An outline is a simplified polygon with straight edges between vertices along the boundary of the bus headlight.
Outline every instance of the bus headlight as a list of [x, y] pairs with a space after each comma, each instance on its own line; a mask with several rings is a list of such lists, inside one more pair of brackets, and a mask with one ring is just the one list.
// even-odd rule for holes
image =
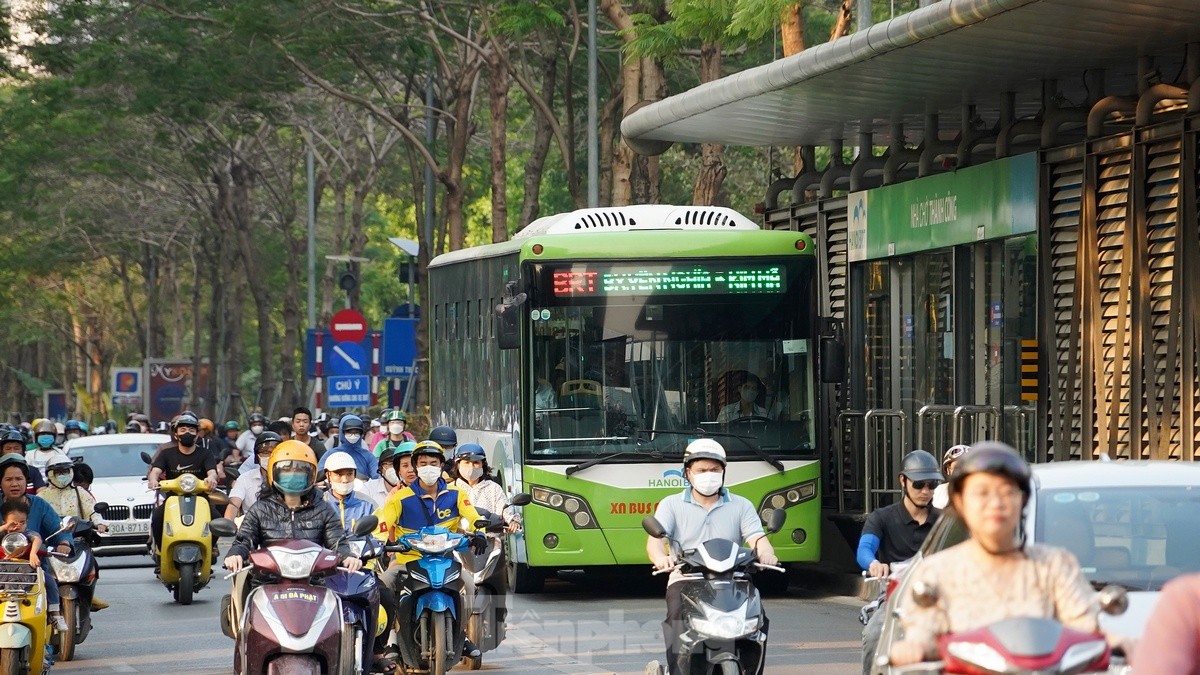
[[805, 482], [793, 485], [771, 492], [764, 497], [758, 509], [761, 518], [765, 519], [771, 509], [788, 509], [815, 498], [817, 491], [817, 480], [813, 479]]
[[575, 529], [599, 529], [595, 516], [586, 500], [577, 495], [539, 486], [531, 486], [529, 491], [533, 502], [566, 515]]

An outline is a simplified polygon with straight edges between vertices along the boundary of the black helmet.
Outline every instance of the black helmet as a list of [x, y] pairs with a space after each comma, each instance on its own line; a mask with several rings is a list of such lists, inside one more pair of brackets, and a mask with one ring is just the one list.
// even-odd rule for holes
[[181, 425], [194, 427], [198, 429], [199, 425], [199, 420], [194, 414], [189, 411], [184, 411], [175, 417], [171, 425], [171, 432], [175, 431]]
[[928, 452], [924, 450], [915, 450], [906, 455], [903, 459], [901, 467], [900, 474], [904, 476], [910, 481], [934, 480], [939, 481], [944, 480], [937, 460]]
[[255, 424], [257, 422], [265, 427], [268, 421], [266, 417], [262, 414], [256, 412], [251, 414], [248, 419], [248, 426]]
[[364, 431], [364, 424], [362, 418], [356, 415], [346, 415], [339, 423], [341, 432], [344, 433], [354, 429], [358, 430], [360, 433]]
[[434, 427], [429, 433], [428, 440], [433, 441], [443, 448], [452, 447], [457, 446], [457, 437], [454, 429], [445, 425]]
[[2, 475], [8, 466], [13, 465], [19, 466], [24, 474], [27, 482], [29, 481], [30, 473], [28, 464], [24, 456], [19, 454], [9, 454], [0, 456], [0, 475]]
[[22, 453], [25, 448], [25, 440], [23, 434], [17, 430], [9, 429], [0, 436], [0, 447], [2, 447], [4, 443], [15, 442], [20, 443], [22, 447]]
[[282, 441], [282, 437], [275, 432], [265, 431], [255, 438], [254, 449], [255, 458], [254, 461], [257, 462], [257, 455], [266, 443], [275, 443], [276, 445]]
[[1031, 472], [1028, 464], [1010, 445], [997, 441], [982, 441], [971, 446], [970, 451], [959, 460], [949, 483], [949, 494], [953, 496], [961, 493], [963, 483], [968, 475], [981, 472], [1005, 477], [1014, 482], [1023, 494], [1023, 502], [1027, 502], [1031, 493]]
[[142, 433], [142, 426], [135, 420], [130, 420], [127, 424], [125, 430], [126, 433]]

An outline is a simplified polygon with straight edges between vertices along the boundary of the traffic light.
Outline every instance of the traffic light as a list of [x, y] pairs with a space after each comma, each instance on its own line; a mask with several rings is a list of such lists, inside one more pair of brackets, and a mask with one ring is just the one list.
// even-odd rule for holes
[[348, 293], [354, 290], [358, 285], [358, 273], [349, 265], [339, 276], [338, 282], [339, 288]]

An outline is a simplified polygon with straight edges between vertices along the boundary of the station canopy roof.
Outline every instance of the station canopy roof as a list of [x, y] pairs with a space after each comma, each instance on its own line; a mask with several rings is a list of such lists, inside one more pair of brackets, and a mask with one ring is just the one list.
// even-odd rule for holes
[[1085, 74], [1090, 71], [1094, 90], [1103, 70], [1104, 94], [1135, 95], [1139, 56], [1151, 56], [1163, 82], [1183, 80], [1184, 45], [1200, 40], [1200, 0], [942, 0], [928, 6], [786, 58], [719, 79], [636, 110], [622, 121], [623, 136], [638, 141], [705, 142], [750, 146], [783, 145], [824, 145], [837, 138], [853, 141], [860, 132], [872, 131], [875, 146], [888, 143], [892, 124], [903, 123], [906, 140], [919, 143], [925, 114], [938, 113], [942, 139], [960, 128], [963, 104], [974, 104], [979, 118], [995, 123], [1005, 92], [1016, 92], [1018, 118], [1038, 113], [1044, 80], [1057, 80], [1057, 90], [1077, 107], [1098, 98]]

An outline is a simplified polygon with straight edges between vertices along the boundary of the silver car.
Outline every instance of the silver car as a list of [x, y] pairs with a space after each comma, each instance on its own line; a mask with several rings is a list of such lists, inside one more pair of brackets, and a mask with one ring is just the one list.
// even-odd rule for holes
[[[1129, 608], [1119, 616], [1100, 615], [1101, 626], [1108, 633], [1139, 639], [1164, 583], [1181, 574], [1200, 570], [1200, 482], [1200, 463], [1158, 461], [1073, 461], [1033, 465], [1033, 494], [1025, 515], [1024, 528], [1029, 541], [1064, 547], [1075, 555], [1086, 578], [1098, 589], [1108, 584], [1118, 584], [1128, 591]], [[948, 511], [931, 531], [908, 571], [916, 568], [925, 556], [961, 542], [968, 536], [964, 524]], [[887, 655], [892, 643], [903, 636], [895, 611], [899, 599], [909, 592], [912, 574], [906, 574], [897, 583], [885, 607], [885, 621], [876, 655]], [[1123, 658], [1114, 658], [1110, 673], [1126, 672]], [[872, 673], [882, 673], [886, 669], [876, 664]]]
[[108, 531], [99, 535], [101, 544], [93, 549], [97, 556], [112, 555], [146, 554], [150, 525], [150, 516], [154, 506], [155, 493], [147, 489], [146, 480], [149, 468], [140, 457], [143, 451], [153, 456], [158, 448], [172, 439], [167, 434], [113, 434], [88, 436], [72, 440], [65, 445], [64, 450], [73, 460], [86, 462], [96, 475], [90, 489], [98, 502], [106, 502], [109, 506], [104, 518]]

